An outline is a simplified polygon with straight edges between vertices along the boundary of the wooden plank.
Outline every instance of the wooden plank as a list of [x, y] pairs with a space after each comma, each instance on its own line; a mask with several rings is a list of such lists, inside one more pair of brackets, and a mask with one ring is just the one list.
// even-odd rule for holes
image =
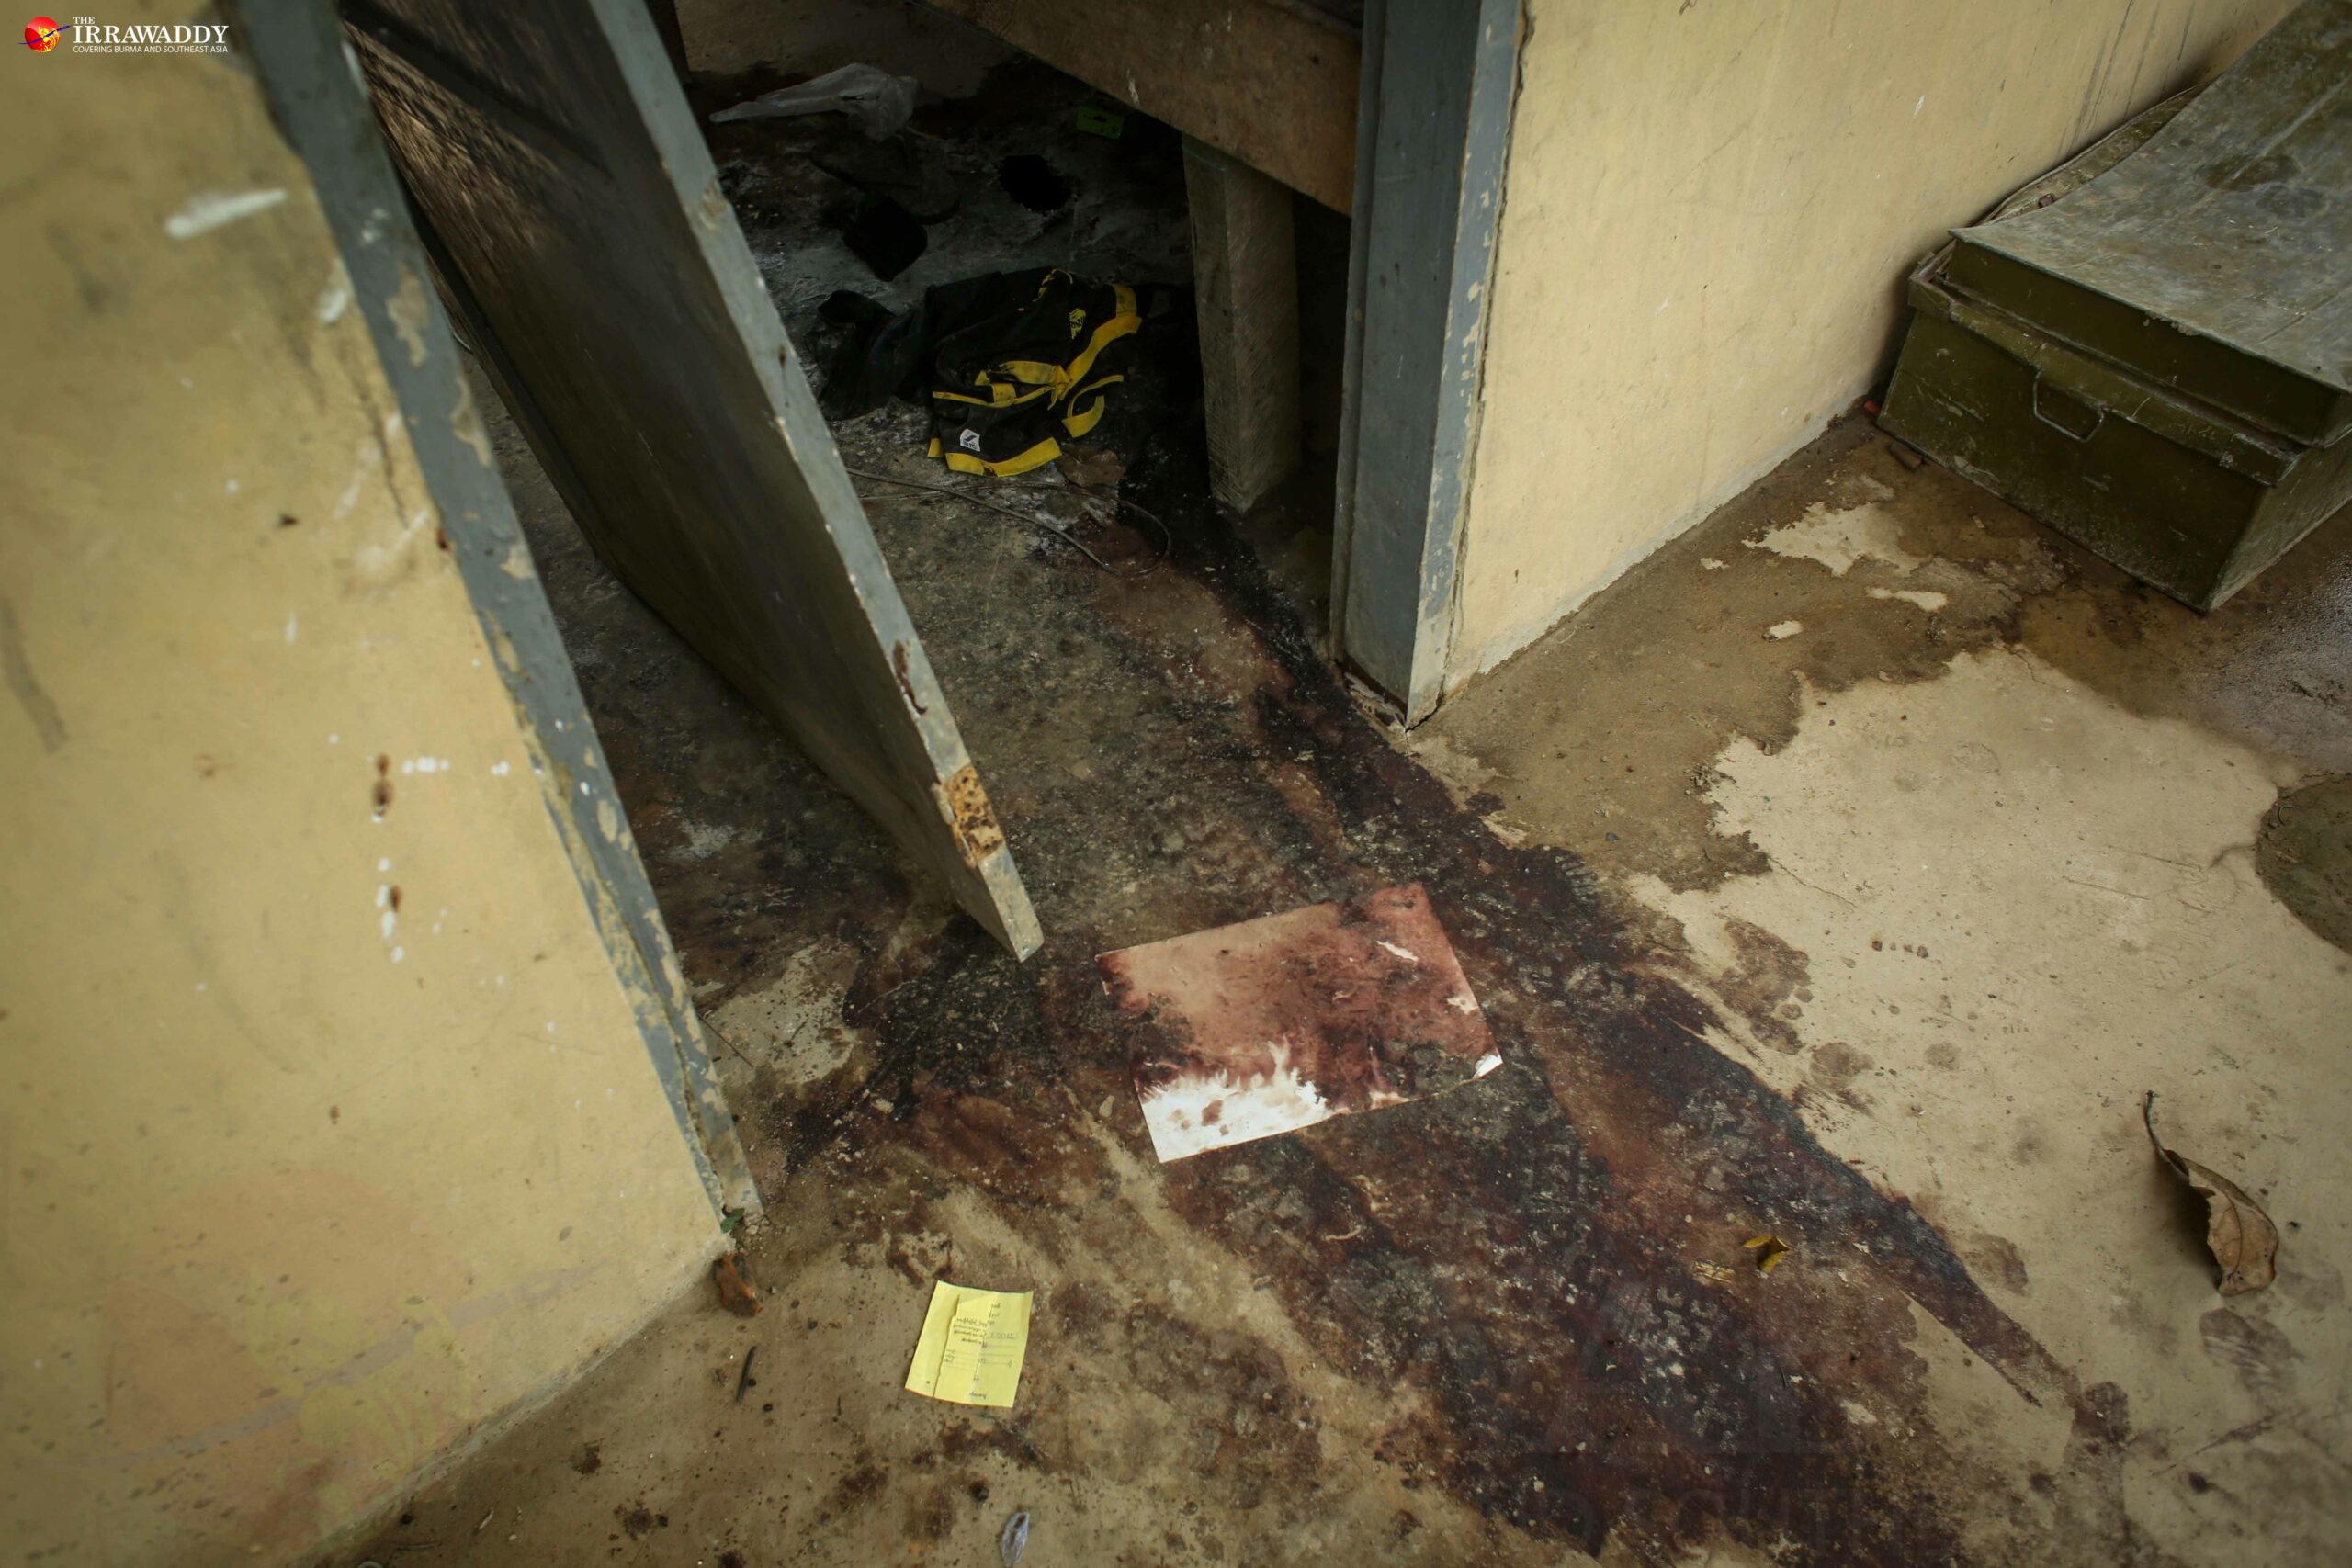
[[1288, 187], [1203, 143], [1186, 139], [1185, 164], [1212, 490], [1220, 502], [1244, 513], [1295, 468], [1300, 457], [1299, 331], [1291, 191]]
[[471, 310], [485, 354], [579, 523], [607, 564], [793, 738], [822, 770], [947, 883], [964, 908], [1019, 956], [1040, 945], [1035, 916], [970, 759], [711, 164], [643, 0], [512, 0], [493, 7], [445, 0], [354, 0], [344, 6], [399, 166]]
[[933, 8], [959, 18], [1345, 214], [1352, 203], [1360, 49], [1356, 30], [1327, 10], [1297, 0], [925, 0]]

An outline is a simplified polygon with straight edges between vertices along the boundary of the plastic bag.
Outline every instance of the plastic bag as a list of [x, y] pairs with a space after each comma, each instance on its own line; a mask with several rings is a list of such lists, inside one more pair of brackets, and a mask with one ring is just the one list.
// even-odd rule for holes
[[771, 92], [709, 116], [714, 123], [841, 111], [854, 118], [869, 139], [882, 141], [904, 127], [913, 112], [919, 85], [913, 77], [894, 76], [868, 64], [857, 63], [841, 67], [808, 82]]

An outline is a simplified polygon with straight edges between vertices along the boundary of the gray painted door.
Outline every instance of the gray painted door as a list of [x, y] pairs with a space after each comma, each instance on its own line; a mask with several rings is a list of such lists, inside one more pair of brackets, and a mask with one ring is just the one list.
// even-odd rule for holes
[[343, 7], [395, 157], [488, 365], [547, 469], [603, 559], [917, 857], [944, 876], [964, 907], [1019, 957], [1039, 946], [1039, 929], [1001, 829], [711, 164], [643, 0], [353, 0]]

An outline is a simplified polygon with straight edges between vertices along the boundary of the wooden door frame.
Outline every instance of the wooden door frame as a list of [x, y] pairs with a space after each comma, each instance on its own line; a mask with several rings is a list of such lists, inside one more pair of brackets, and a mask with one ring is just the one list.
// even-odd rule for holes
[[1459, 6], [1367, 0], [1363, 26], [1341, 428], [1333, 533], [1331, 643], [1335, 657], [1392, 701], [1407, 726], [1424, 719], [1442, 697], [1453, 640], [1460, 560], [1478, 422], [1487, 321], [1522, 33], [1521, 0], [1481, 0]]

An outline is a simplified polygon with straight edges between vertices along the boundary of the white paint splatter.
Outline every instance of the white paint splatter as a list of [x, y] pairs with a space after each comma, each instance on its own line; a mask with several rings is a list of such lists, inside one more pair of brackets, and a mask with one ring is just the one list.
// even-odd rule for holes
[[299, 624], [298, 615], [294, 613], [289, 613], [284, 627], [284, 640], [288, 644], [296, 643], [299, 634]]
[[338, 257], [332, 265], [329, 281], [320, 296], [316, 307], [317, 319], [323, 324], [332, 325], [345, 314], [353, 299], [349, 277], [342, 260]]
[[506, 776], [511, 771], [510, 764], [503, 760], [492, 764], [490, 770], [491, 773], [495, 776]]
[[1940, 592], [1916, 590], [1892, 590], [1881, 587], [1872, 587], [1868, 590], [1869, 597], [1881, 600], [1897, 600], [1910, 604], [1930, 614], [1941, 611], [1948, 603], [1948, 596]]
[[1792, 619], [1778, 623], [1767, 629], [1763, 635], [1766, 640], [1783, 640], [1801, 633], [1804, 628], [1801, 622]]
[[264, 211], [287, 200], [288, 193], [281, 187], [231, 193], [204, 193], [190, 197], [180, 210], [164, 219], [164, 230], [174, 240], [184, 241]]
[[1702, 558], [1701, 564], [1703, 570], [1719, 570], [1726, 569], [1726, 563], [1723, 560], [1712, 558]]

